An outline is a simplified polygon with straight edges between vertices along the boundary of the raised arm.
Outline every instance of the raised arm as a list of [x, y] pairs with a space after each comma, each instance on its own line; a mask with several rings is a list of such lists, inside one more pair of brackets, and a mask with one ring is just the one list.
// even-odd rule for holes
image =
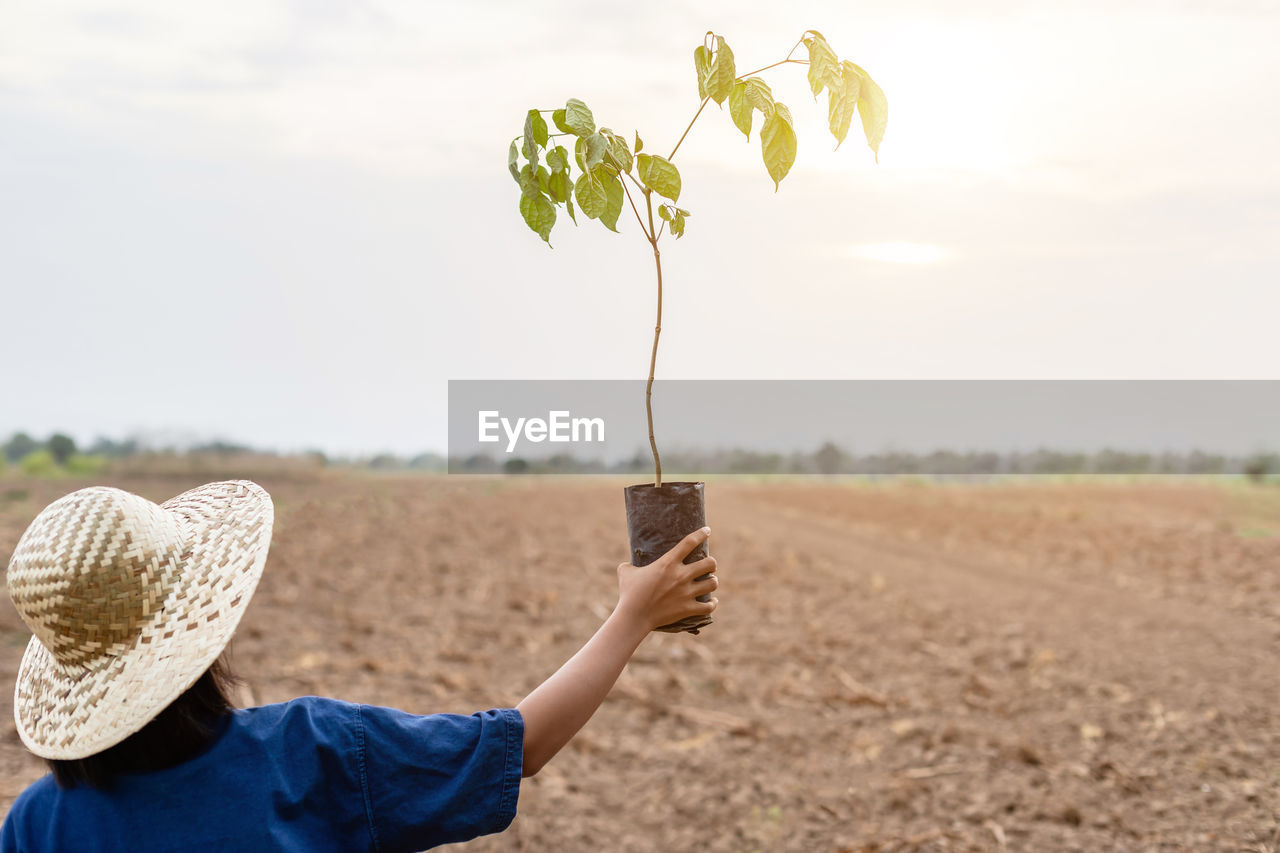
[[713, 556], [687, 565], [681, 561], [710, 535], [709, 527], [687, 535], [677, 546], [650, 565], [638, 568], [628, 563], [619, 566], [619, 602], [612, 613], [583, 648], [516, 706], [524, 718], [525, 730], [523, 776], [533, 776], [581, 729], [605, 698], [640, 643], [654, 628], [694, 615], [708, 614], [715, 609], [718, 599], [700, 603], [695, 597], [714, 591], [718, 586], [716, 575], [697, 583], [694, 578], [716, 570]]

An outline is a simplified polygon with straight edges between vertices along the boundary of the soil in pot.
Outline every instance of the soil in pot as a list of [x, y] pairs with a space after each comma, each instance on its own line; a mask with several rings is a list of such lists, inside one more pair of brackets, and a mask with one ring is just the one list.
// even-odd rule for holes
[[[665, 482], [660, 486], [645, 484], [629, 486], [624, 489], [630, 548], [630, 562], [636, 566], [648, 565], [666, 553], [690, 533], [706, 526], [704, 494], [706, 485], [701, 482]], [[710, 615], [690, 617], [655, 629], [667, 632], [686, 631], [695, 634], [714, 621]], [[709, 555], [705, 541], [692, 551], [682, 562], [693, 563]], [[702, 595], [699, 600], [708, 600], [710, 596]]]

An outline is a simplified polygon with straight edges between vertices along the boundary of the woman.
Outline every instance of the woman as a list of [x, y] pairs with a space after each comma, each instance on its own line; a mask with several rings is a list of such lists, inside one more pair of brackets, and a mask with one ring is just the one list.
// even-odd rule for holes
[[21, 738], [53, 771], [20, 794], [0, 831], [0, 853], [15, 851], [412, 851], [504, 830], [515, 816], [520, 777], [533, 775], [563, 747], [593, 714], [644, 637], [657, 626], [714, 610], [717, 602], [695, 600], [716, 587], [713, 557], [686, 565], [680, 561], [710, 534], [708, 527], [692, 533], [660, 560], [642, 568], [619, 566], [619, 601], [612, 614], [579, 652], [513, 709], [496, 709], [468, 716], [415, 714], [317, 697], [243, 710], [232, 709], [223, 654], [260, 578], [270, 542], [274, 509], [265, 490], [246, 480], [205, 484], [159, 505], [118, 489], [97, 486], [68, 494], [38, 514], [17, 545], [6, 576], [10, 596], [32, 633], [15, 690], [15, 717]]

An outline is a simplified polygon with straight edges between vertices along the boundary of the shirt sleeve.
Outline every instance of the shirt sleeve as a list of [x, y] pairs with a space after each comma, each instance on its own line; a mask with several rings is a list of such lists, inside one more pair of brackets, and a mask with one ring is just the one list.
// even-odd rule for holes
[[507, 829], [515, 815], [522, 772], [524, 720], [516, 709], [491, 710], [468, 716], [445, 714], [419, 716], [388, 708], [360, 705], [358, 735], [361, 781], [374, 842], [381, 853], [422, 850], [442, 844], [458, 842]]
[[11, 805], [0, 829], [0, 853], [22, 853], [40, 845], [32, 837], [32, 826], [47, 822], [39, 807], [39, 803], [42, 793], [46, 801], [53, 784], [51, 776], [46, 776], [24, 789]]
[[16, 821], [11, 810], [0, 829], [0, 850], [3, 853], [20, 853], [20, 849], [17, 842], [15, 825]]

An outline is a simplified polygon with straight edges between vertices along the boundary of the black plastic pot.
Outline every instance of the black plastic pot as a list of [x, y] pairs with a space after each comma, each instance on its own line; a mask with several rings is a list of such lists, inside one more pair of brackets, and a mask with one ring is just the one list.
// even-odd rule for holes
[[[687, 535], [706, 526], [704, 494], [705, 484], [701, 482], [666, 482], [659, 486], [645, 484], [628, 486], [624, 490], [630, 547], [630, 562], [637, 567], [650, 564], [669, 551]], [[709, 615], [691, 617], [655, 629], [673, 633], [685, 631], [695, 634], [714, 621]], [[709, 555], [705, 541], [692, 551], [682, 562], [693, 563]], [[703, 594], [698, 600], [709, 601], [709, 596]]]

